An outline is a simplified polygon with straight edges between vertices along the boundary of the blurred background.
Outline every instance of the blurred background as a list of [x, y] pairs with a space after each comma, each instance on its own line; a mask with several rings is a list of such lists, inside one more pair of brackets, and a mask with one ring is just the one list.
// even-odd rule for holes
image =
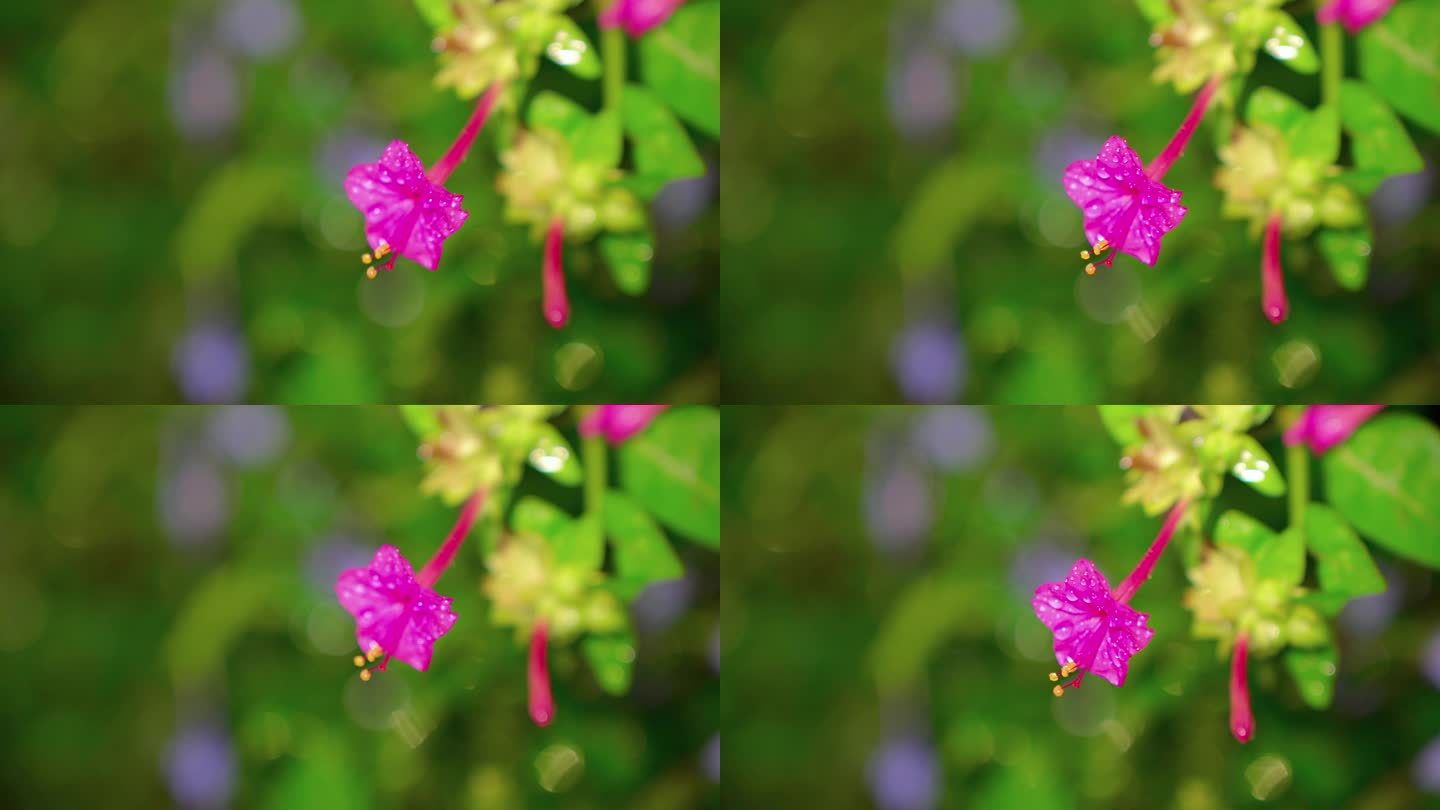
[[[1235, 808], [1248, 806], [1410, 808], [1440, 803], [1440, 582], [1433, 573], [1372, 548], [1389, 590], [1348, 604], [1335, 624], [1341, 653], [1334, 707], [1324, 713], [1306, 708], [1277, 658], [1251, 660], [1250, 677], [1257, 735], [1248, 746], [1235, 743], [1228, 728], [1228, 667], [1212, 642], [1189, 639], [1190, 614], [1180, 604], [1186, 578], [1175, 557], [1163, 557], [1133, 605], [1149, 613], [1155, 639], [1135, 660], [1123, 690], [1102, 682], [1053, 698], [1046, 674], [1055, 668], [1050, 635], [1029, 606], [1037, 584], [1062, 579], [1077, 556], [1089, 556], [1114, 582], [1134, 565], [1162, 523], [1121, 504], [1120, 453], [1091, 407], [891, 407], [727, 408], [725, 429], [726, 572], [722, 610], [728, 671], [721, 712], [727, 738], [727, 804], [923, 810], [930, 808]], [[1284, 523], [1284, 503], [1231, 483], [1214, 509], [1241, 508], [1273, 526]], [[1256, 435], [1274, 454], [1281, 450], [1273, 422]]]
[[[409, 0], [192, 0], [162, 2], [21, 0], [0, 4], [0, 27], [17, 35], [0, 56], [0, 113], [8, 123], [0, 147], [0, 244], [10, 271], [0, 303], [0, 387], [8, 400], [88, 402], [709, 401], [719, 396], [708, 302], [718, 285], [717, 181], [713, 176], [668, 186], [653, 207], [658, 239], [651, 290], [639, 299], [619, 294], [591, 246], [568, 245], [565, 260], [573, 311], [570, 327], [553, 331], [540, 315], [540, 250], [523, 228], [501, 224], [493, 140], [484, 133], [448, 186], [465, 197], [471, 219], [447, 244], [441, 268], [432, 274], [407, 261], [368, 284], [358, 257], [364, 248], [361, 217], [344, 196], [340, 182], [352, 164], [375, 160], [388, 141], [401, 138], [429, 162], [447, 149], [474, 106], [432, 86], [436, 65], [428, 29]], [[598, 107], [599, 88], [547, 64], [534, 84]], [[702, 136], [697, 142], [713, 170], [719, 146]], [[594, 37], [593, 16], [580, 15], [581, 25]]]
[[[718, 807], [719, 741], [718, 555], [680, 548], [687, 577], [651, 586], [632, 607], [639, 642], [633, 689], [621, 700], [601, 693], [574, 645], [550, 651], [558, 717], [548, 728], [536, 728], [525, 713], [525, 654], [511, 632], [491, 626], [480, 591], [481, 560], [467, 545], [439, 584], [460, 617], [425, 674], [397, 665], [365, 684], [356, 676], [354, 622], [337, 603], [332, 587], [339, 570], [366, 563], [380, 543], [393, 543], [414, 562], [426, 560], [455, 521], [456, 511], [420, 494], [416, 440], [393, 408], [229, 407], [0, 409], [0, 617], [0, 651], [8, 659], [0, 699], [0, 805], [7, 807], [349, 808]], [[531, 472], [520, 487], [575, 513], [580, 494]]]
[[[1168, 238], [1154, 269], [1127, 258], [1092, 278], [1083, 275], [1081, 213], [1060, 189], [1063, 170], [1072, 160], [1094, 157], [1107, 136], [1122, 133], [1142, 156], [1158, 154], [1183, 119], [1191, 100], [1149, 80], [1155, 65], [1147, 24], [1131, 0], [1061, 3], [1044, 0], [885, 0], [878, 2], [731, 0], [726, 3], [724, 273], [722, 305], [727, 321], [747, 324], [722, 335], [728, 401], [894, 402], [1341, 401], [1427, 401], [1440, 389], [1434, 321], [1440, 309], [1440, 285], [1431, 269], [1440, 253], [1440, 209], [1434, 191], [1440, 138], [1409, 126], [1428, 168], [1387, 182], [1372, 198], [1373, 240], [1369, 284], [1360, 294], [1340, 290], [1312, 243], [1287, 240], [1282, 251], [1292, 314], [1279, 328], [1260, 313], [1260, 246], [1242, 221], [1220, 219], [1213, 126], [1205, 123], [1166, 179], [1184, 192], [1190, 215]], [[1263, 54], [1247, 87], [1271, 85], [1312, 106], [1318, 101], [1318, 80], [1293, 73]], [[1314, 42], [1312, 4], [1289, 3]], [[1351, 73], [1357, 56], [1347, 36]]]

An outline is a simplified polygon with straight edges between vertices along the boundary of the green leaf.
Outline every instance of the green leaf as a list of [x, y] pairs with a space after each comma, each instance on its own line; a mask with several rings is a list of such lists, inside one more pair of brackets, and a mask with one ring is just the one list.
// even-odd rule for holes
[[620, 474], [624, 489], [664, 525], [706, 545], [718, 548], [720, 541], [720, 419], [718, 410], [708, 407], [691, 406], [670, 409], [660, 414], [649, 428], [622, 445], [619, 455]]
[[1290, 140], [1290, 154], [1293, 159], [1308, 160], [1320, 165], [1333, 164], [1338, 157], [1340, 144], [1339, 113], [1333, 107], [1321, 106], [1310, 113], [1298, 123]]
[[1260, 550], [1271, 542], [1276, 536], [1272, 530], [1248, 515], [1234, 510], [1223, 513], [1218, 519], [1214, 529], [1214, 539], [1217, 544], [1230, 546], [1241, 550], [1253, 557], [1257, 556]]
[[1295, 130], [1308, 114], [1308, 109], [1291, 97], [1272, 88], [1263, 86], [1253, 91], [1246, 104], [1245, 120], [1251, 125], [1264, 124], [1271, 126], [1287, 135]]
[[628, 633], [587, 636], [582, 645], [586, 659], [595, 675], [597, 683], [608, 693], [614, 695], [623, 695], [630, 689], [636, 653], [633, 636]]
[[604, 556], [604, 534], [597, 518], [592, 515], [587, 515], [572, 520], [550, 538], [556, 564], [562, 567], [567, 567], [590, 571], [598, 570], [603, 562]]
[[1287, 13], [1277, 10], [1271, 10], [1265, 14], [1266, 33], [1262, 46], [1266, 53], [1291, 69], [1302, 74], [1315, 74], [1319, 68], [1319, 57], [1314, 47], [1309, 41], [1299, 23]]
[[525, 496], [516, 503], [512, 511], [510, 523], [513, 530], [522, 533], [532, 533], [547, 539], [556, 538], [572, 521], [571, 517], [562, 510], [550, 503], [533, 496]]
[[555, 14], [556, 30], [545, 48], [545, 54], [548, 59], [573, 74], [583, 79], [592, 80], [599, 78], [602, 72], [602, 67], [593, 45], [583, 31], [568, 17]]
[[456, 25], [457, 21], [452, 9], [451, 0], [414, 0], [414, 5], [419, 13], [437, 34], [447, 32]]
[[622, 114], [624, 129], [634, 145], [633, 154], [637, 175], [644, 177], [647, 185], [655, 187], [650, 196], [667, 182], [683, 178], [702, 177], [705, 172], [705, 165], [684, 128], [667, 107], [646, 88], [633, 84], [626, 87], [622, 99]]
[[1360, 428], [1350, 439], [1329, 451], [1324, 458], [1326, 490], [1330, 504], [1362, 534], [1395, 553], [1434, 568], [1440, 568], [1440, 432], [1428, 422], [1412, 414], [1397, 413], [1380, 416]]
[[684, 573], [683, 566], [662, 531], [645, 511], [630, 497], [623, 492], [612, 491], [606, 496], [604, 513], [606, 529], [614, 551], [615, 567], [618, 579], [624, 583], [627, 597], [632, 596], [649, 583], [682, 577]]
[[612, 168], [618, 165], [623, 149], [621, 121], [618, 113], [613, 110], [607, 110], [590, 117], [589, 121], [571, 137], [572, 154], [576, 162], [596, 164], [605, 168]]
[[530, 466], [565, 486], [577, 486], [582, 480], [581, 465], [574, 451], [566, 440], [554, 426], [541, 422], [537, 427], [539, 434], [534, 445], [526, 456]]
[[653, 251], [652, 238], [647, 231], [622, 234], [607, 233], [599, 241], [600, 251], [618, 288], [627, 295], [641, 295], [648, 289]]
[[586, 127], [591, 116], [586, 110], [572, 100], [551, 91], [546, 90], [538, 92], [527, 107], [526, 122], [530, 128], [548, 129], [563, 135], [567, 141], [573, 141], [580, 132]]
[[435, 406], [427, 405], [400, 405], [400, 409], [402, 417], [411, 430], [422, 440], [426, 440], [440, 433], [442, 429], [437, 416]]
[[1432, 131], [1440, 132], [1440, 35], [1440, 2], [1406, 2], [1396, 5], [1386, 16], [1366, 28], [1358, 37], [1359, 69], [1362, 76], [1399, 113]]
[[1329, 707], [1333, 697], [1335, 677], [1338, 669], [1338, 653], [1333, 646], [1312, 650], [1290, 649], [1285, 656], [1286, 667], [1295, 683], [1300, 695], [1306, 704], [1315, 709], [1324, 709]]
[[1230, 473], [1262, 494], [1271, 497], [1277, 497], [1284, 494], [1286, 490], [1285, 482], [1272, 457], [1253, 437], [1246, 435], [1238, 435], [1236, 440], [1239, 453], [1231, 460]]
[[1170, 0], [1136, 0], [1136, 7], [1151, 25], [1159, 25], [1174, 19], [1174, 12]]
[[1377, 171], [1387, 176], [1421, 171], [1424, 167], [1423, 160], [1402, 124], [1387, 104], [1368, 86], [1358, 81], [1348, 80], [1342, 84], [1340, 98], [1341, 119], [1345, 129], [1352, 139], [1352, 152], [1356, 166], [1360, 169]]
[[1310, 552], [1317, 558], [1319, 580], [1322, 591], [1354, 597], [1380, 593], [1386, 590], [1387, 584], [1364, 544], [1344, 519], [1332, 507], [1311, 502], [1306, 508], [1305, 531]]
[[1305, 562], [1305, 537], [1298, 530], [1291, 528], [1281, 533], [1263, 545], [1255, 555], [1257, 578], [1261, 581], [1273, 581], [1288, 587], [1298, 586], [1304, 578]]
[[1348, 290], [1357, 291], [1364, 287], [1368, 274], [1368, 259], [1372, 249], [1373, 236], [1369, 226], [1357, 228], [1321, 230], [1317, 238], [1317, 246], [1331, 268], [1332, 274], [1340, 286]]
[[1154, 406], [1142, 405], [1099, 405], [1098, 410], [1102, 423], [1111, 436], [1122, 448], [1138, 444], [1142, 439], [1137, 423], [1139, 419], [1148, 415]]
[[694, 2], [679, 8], [666, 23], [650, 31], [639, 43], [641, 73], [645, 83], [683, 119], [705, 132], [718, 137], [720, 133], [720, 4], [716, 2]]

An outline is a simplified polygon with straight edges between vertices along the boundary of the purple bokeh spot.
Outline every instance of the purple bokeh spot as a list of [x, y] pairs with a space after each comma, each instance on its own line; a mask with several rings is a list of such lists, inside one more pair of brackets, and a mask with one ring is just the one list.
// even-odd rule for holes
[[341, 571], [365, 566], [370, 562], [375, 544], [363, 545], [348, 535], [335, 535], [319, 542], [311, 548], [305, 562], [305, 576], [310, 585], [319, 593], [331, 594]]
[[865, 519], [870, 535], [878, 547], [888, 552], [906, 554], [915, 551], [931, 528], [933, 521], [933, 506], [927, 478], [917, 466], [905, 459], [895, 459], [882, 462], [867, 475], [864, 502]]
[[1392, 225], [1404, 224], [1414, 218], [1425, 206], [1429, 200], [1434, 177], [1430, 168], [1418, 172], [1390, 177], [1381, 183], [1370, 198], [1370, 205], [1377, 221], [1383, 224]]
[[215, 138], [229, 132], [239, 113], [239, 88], [234, 66], [224, 52], [215, 47], [201, 47], [180, 60], [178, 71], [171, 76], [170, 97], [171, 111], [178, 131], [185, 137], [192, 140], [206, 140]]
[[1042, 584], [1064, 580], [1073, 564], [1081, 554], [1074, 550], [1067, 549], [1046, 541], [1041, 541], [1026, 545], [1013, 558], [1010, 569], [1010, 582], [1016, 593], [1026, 598], [1031, 597]]
[[935, 752], [928, 742], [913, 734], [889, 738], [871, 755], [867, 767], [867, 780], [876, 805], [882, 810], [927, 810], [936, 806], [939, 797], [940, 781], [939, 765]]
[[329, 186], [340, 186], [351, 168], [359, 164], [370, 162], [383, 152], [388, 142], [372, 132], [353, 128], [341, 128], [329, 134], [321, 143], [315, 152], [315, 169], [321, 180]]
[[1076, 161], [1094, 159], [1104, 144], [1104, 139], [1075, 128], [1061, 127], [1046, 134], [1035, 147], [1033, 158], [1034, 166], [1037, 176], [1047, 181], [1063, 174], [1068, 166]]
[[1421, 669], [1436, 689], [1440, 689], [1440, 631], [1432, 635], [1421, 653]]
[[163, 528], [176, 544], [191, 546], [204, 545], [217, 536], [229, 517], [228, 500], [224, 478], [218, 465], [203, 456], [196, 454], [184, 457], [171, 469], [163, 471], [158, 494], [158, 511]]
[[989, 455], [993, 447], [992, 429], [988, 418], [981, 408], [970, 406], [946, 406], [928, 409], [915, 424], [912, 434], [912, 442], [917, 453], [926, 457], [938, 468], [949, 471], [959, 471], [973, 468]]
[[679, 229], [689, 225], [711, 205], [715, 197], [716, 179], [713, 166], [707, 164], [706, 174], [700, 177], [672, 181], [661, 188], [651, 205], [651, 209], [657, 222], [665, 228]]
[[172, 367], [186, 401], [212, 403], [231, 401], [240, 398], [248, 382], [249, 370], [249, 356], [241, 335], [231, 327], [217, 323], [203, 323], [186, 332], [172, 354]]
[[228, 804], [234, 792], [236, 772], [236, 758], [229, 738], [221, 727], [208, 724], [197, 724], [182, 728], [166, 749], [164, 769], [171, 794], [179, 805], [192, 808], [207, 808], [222, 807]]
[[892, 348], [891, 363], [905, 399], [910, 402], [945, 402], [958, 398], [967, 372], [968, 362], [959, 334], [950, 326], [942, 322], [926, 321], [911, 324], [898, 336]]
[[701, 768], [708, 779], [714, 783], [719, 783], [721, 776], [721, 736], [717, 734], [710, 738], [701, 753]]
[[1388, 585], [1385, 592], [1353, 599], [1345, 605], [1338, 617], [1339, 623], [1349, 632], [1360, 637], [1372, 637], [1382, 632], [1392, 623], [1403, 601], [1404, 590], [1400, 580], [1382, 567], [1382, 573]]
[[220, 18], [218, 26], [221, 39], [237, 51], [252, 59], [265, 60], [286, 50], [295, 42], [300, 32], [299, 19], [290, 0], [232, 0]]
[[993, 55], [1009, 47], [1014, 40], [1017, 28], [1018, 16], [1011, 0], [945, 0], [937, 11], [936, 23], [939, 39], [968, 57], [981, 58]]
[[721, 657], [721, 634], [718, 622], [712, 631], [709, 643], [708, 652], [709, 660], [712, 668], [716, 673], [720, 673]]
[[958, 105], [955, 77], [955, 68], [944, 53], [931, 46], [921, 45], [905, 49], [897, 59], [892, 61], [888, 83], [888, 91], [891, 116], [898, 131], [911, 140], [926, 140], [945, 134], [953, 123]]
[[1440, 794], [1440, 737], [1436, 737], [1419, 753], [1414, 762], [1412, 772], [1415, 783], [1425, 792], [1435, 794]]
[[692, 602], [695, 590], [695, 583], [688, 576], [680, 578], [651, 583], [638, 594], [632, 603], [632, 611], [636, 624], [641, 631], [649, 633], [659, 632], [673, 623], [687, 608]]
[[246, 467], [262, 464], [274, 459], [289, 441], [290, 431], [288, 420], [278, 407], [265, 405], [231, 405], [218, 410], [210, 419], [207, 432], [210, 444], [233, 463]]

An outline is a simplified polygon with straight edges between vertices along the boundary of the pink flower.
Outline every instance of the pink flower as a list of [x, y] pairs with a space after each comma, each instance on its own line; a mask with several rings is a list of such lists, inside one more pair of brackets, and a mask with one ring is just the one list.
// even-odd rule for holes
[[666, 409], [667, 405], [612, 405], [598, 405], [580, 421], [579, 430], [582, 436], [592, 437], [603, 435], [613, 445], [618, 445], [646, 428], [658, 414]]
[[[429, 172], [405, 142], [395, 140], [387, 146], [377, 162], [356, 165], [348, 173], [344, 183], [346, 194], [364, 216], [366, 237], [377, 261], [390, 257], [383, 267], [393, 269], [396, 256], [404, 256], [433, 271], [439, 266], [444, 241], [461, 227], [469, 214], [459, 207], [464, 197], [446, 190], [443, 185], [453, 170], [464, 158], [504, 88], [497, 83], [481, 96], [470, 118], [451, 147]], [[367, 277], [374, 278], [376, 274], [374, 266], [367, 268]], [[373, 258], [367, 253], [362, 259], [369, 266]]]
[[1382, 409], [1385, 405], [1314, 405], [1306, 408], [1300, 419], [1285, 432], [1284, 440], [1287, 445], [1307, 444], [1314, 453], [1321, 454], [1345, 440], [1357, 429]]
[[537, 624], [532, 632], [527, 668], [528, 696], [528, 708], [532, 721], [538, 726], [543, 727], [548, 725], [555, 716], [555, 709], [548, 670], [547, 653], [548, 630], [546, 622], [542, 621]]
[[[1148, 265], [1155, 265], [1163, 236], [1177, 226], [1188, 210], [1180, 204], [1181, 194], [1148, 177], [1137, 153], [1120, 136], [1111, 136], [1095, 159], [1076, 161], [1067, 168], [1063, 182], [1067, 193], [1083, 212], [1086, 237], [1097, 249], [1096, 257], [1110, 247], [1133, 256]], [[1107, 266], [1113, 263], [1114, 253], [1101, 264]]]
[[1248, 743], [1253, 737], [1255, 724], [1250, 704], [1247, 673], [1248, 649], [1248, 637], [1242, 632], [1238, 638], [1232, 654], [1232, 663], [1230, 685], [1230, 725], [1234, 738], [1241, 743]]
[[1272, 214], [1269, 220], [1265, 231], [1262, 260], [1262, 310], [1266, 317], [1275, 325], [1284, 321], [1288, 315], [1288, 299], [1284, 286], [1283, 271], [1280, 260], [1280, 231], [1282, 220], [1281, 214]]
[[598, 19], [601, 28], [609, 29], [623, 27], [632, 38], [638, 38], [651, 29], [665, 22], [685, 0], [614, 0]]
[[552, 327], [558, 329], [564, 327], [568, 321], [570, 311], [563, 269], [563, 254], [564, 220], [557, 217], [551, 224], [547, 231], [542, 268], [542, 308], [545, 319]]
[[[381, 659], [376, 669], [383, 672], [392, 656], [424, 672], [430, 663], [435, 642], [450, 630], [457, 618], [450, 608], [451, 598], [438, 595], [432, 588], [449, 565], [466, 536], [486, 497], [485, 490], [479, 490], [468, 500], [451, 532], [417, 576], [404, 556], [392, 545], [384, 545], [378, 549], [369, 565], [345, 570], [338, 577], [335, 588], [340, 604], [355, 617], [357, 643], [365, 655], [355, 657], [356, 667]], [[371, 670], [362, 670], [361, 678], [368, 681], [371, 677]]]
[[1333, 0], [1319, 9], [1316, 15], [1317, 21], [1323, 24], [1331, 24], [1341, 21], [1351, 34], [1356, 34], [1365, 27], [1377, 21], [1387, 13], [1396, 0]]
[[[1076, 562], [1063, 582], [1042, 584], [1036, 591], [1032, 604], [1037, 616], [1054, 634], [1054, 650], [1057, 660], [1062, 666], [1063, 677], [1068, 677], [1078, 667], [1081, 676], [1091, 672], [1119, 687], [1124, 683], [1130, 658], [1146, 645], [1154, 633], [1145, 625], [1149, 615], [1137, 611], [1115, 598], [1103, 576], [1089, 560], [1082, 558]], [[1057, 696], [1064, 689], [1056, 686]]]
[[[423, 672], [429, 667], [434, 643], [452, 627], [457, 617], [450, 609], [452, 599], [440, 596], [417, 581], [410, 564], [394, 546], [384, 545], [376, 552], [370, 565], [343, 571], [336, 583], [336, 592], [342, 606], [356, 618], [356, 641], [371, 661], [382, 655], [398, 659]], [[383, 660], [379, 669], [386, 668]]]

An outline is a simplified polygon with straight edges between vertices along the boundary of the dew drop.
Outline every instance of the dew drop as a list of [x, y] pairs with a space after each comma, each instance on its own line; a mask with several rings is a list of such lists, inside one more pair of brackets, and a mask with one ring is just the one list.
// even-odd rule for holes
[[1110, 175], [1107, 169], [1102, 165], [1097, 168], [1097, 172], [1098, 176], [1102, 179], [1109, 179]]
[[1054, 629], [1054, 635], [1056, 639], [1061, 640], [1067, 639], [1072, 635], [1073, 629], [1071, 624], [1067, 623], [1063, 623], [1057, 625]]
[[1056, 609], [1061, 609], [1063, 606], [1060, 600], [1053, 597], [1050, 597], [1047, 602], [1051, 608]]

